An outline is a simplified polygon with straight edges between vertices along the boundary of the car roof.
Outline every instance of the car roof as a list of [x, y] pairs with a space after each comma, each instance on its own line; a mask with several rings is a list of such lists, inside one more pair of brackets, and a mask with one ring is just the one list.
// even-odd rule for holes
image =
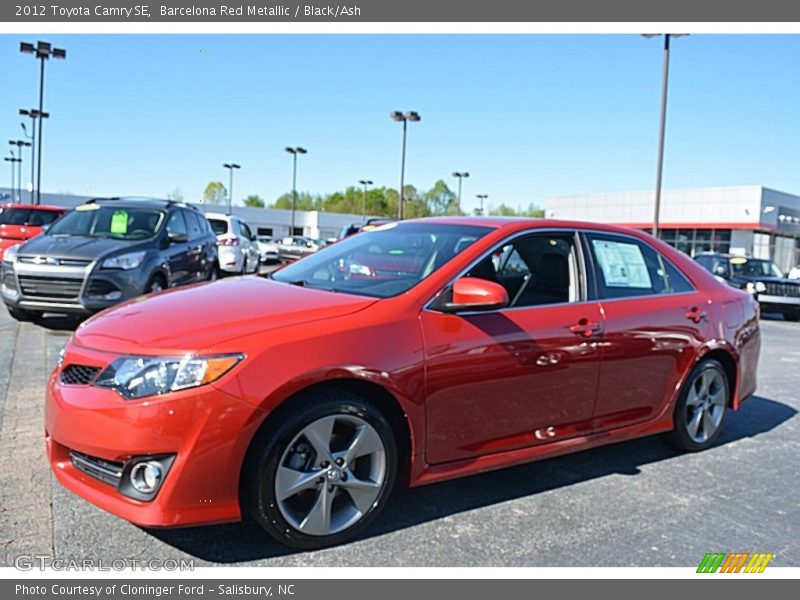
[[84, 204], [97, 204], [103, 206], [116, 206], [128, 208], [135, 208], [166, 209], [172, 206], [175, 206], [197, 210], [196, 208], [187, 204], [170, 200], [163, 200], [140, 197], [112, 197], [108, 198], [93, 198]]
[[17, 208], [48, 211], [55, 212], [64, 212], [67, 210], [65, 207], [61, 207], [52, 205], [40, 205], [26, 204], [4, 203], [5, 204], [0, 204], [0, 208], [4, 209], [7, 208]]
[[486, 227], [505, 230], [509, 232], [531, 229], [561, 228], [572, 229], [590, 229], [603, 232], [629, 234], [633, 233], [646, 238], [649, 234], [633, 228], [605, 223], [581, 221], [524, 217], [501, 217], [491, 216], [487, 217], [471, 216], [453, 216], [451, 217], [428, 217], [417, 219], [413, 219], [403, 222], [432, 223]]

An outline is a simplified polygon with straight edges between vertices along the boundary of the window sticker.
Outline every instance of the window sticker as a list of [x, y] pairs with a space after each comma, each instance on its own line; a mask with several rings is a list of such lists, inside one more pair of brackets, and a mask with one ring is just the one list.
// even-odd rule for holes
[[604, 276], [607, 287], [647, 289], [652, 288], [652, 284], [642, 251], [638, 245], [634, 244], [604, 240], [592, 240], [595, 255]]
[[127, 234], [128, 228], [128, 213], [123, 210], [115, 210], [112, 216], [110, 227], [110, 234], [123, 235]]

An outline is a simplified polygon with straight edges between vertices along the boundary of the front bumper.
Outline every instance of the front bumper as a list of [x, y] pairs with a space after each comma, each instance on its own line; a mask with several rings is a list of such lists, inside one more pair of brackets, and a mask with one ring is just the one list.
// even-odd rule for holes
[[[247, 447], [265, 415], [261, 410], [210, 385], [139, 400], [126, 401], [114, 391], [89, 385], [65, 385], [60, 380], [61, 369], [57, 368], [51, 376], [48, 386], [45, 411], [45, 435], [48, 458], [57, 480], [76, 494], [111, 513], [142, 526], [162, 527], [233, 521], [240, 519], [239, 498], [239, 476]], [[153, 500], [143, 501], [126, 496], [112, 483], [75, 467], [70, 452], [124, 466], [135, 457], [165, 455], [176, 456]], [[118, 356], [86, 349], [69, 343], [64, 358], [64, 367], [77, 364], [104, 368]]]
[[762, 312], [782, 312], [789, 311], [796, 312], [800, 311], [800, 297], [790, 296], [780, 296], [764, 294], [759, 294], [755, 297], [759, 303]]
[[11, 307], [34, 311], [91, 314], [118, 303], [142, 294], [145, 286], [140, 268], [127, 271], [101, 269], [94, 263], [68, 266], [58, 265], [45, 265], [17, 262], [12, 265], [4, 263], [0, 272], [0, 294], [4, 303]]

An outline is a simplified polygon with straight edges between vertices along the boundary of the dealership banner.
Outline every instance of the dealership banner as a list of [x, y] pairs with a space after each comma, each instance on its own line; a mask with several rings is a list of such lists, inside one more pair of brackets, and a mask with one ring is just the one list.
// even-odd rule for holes
[[756, 3], [737, 0], [673, 0], [669, 2], [644, 2], [640, 0], [447, 0], [404, 0], [397, 2], [382, 0], [293, 0], [259, 1], [165, 0], [154, 2], [147, 0], [13, 0], [0, 4], [0, 21], [35, 23], [54, 22], [363, 22], [695, 22], [781, 22], [800, 21], [800, 3], [781, 0], [762, 0]]
[[383, 600], [406, 600], [410, 598], [457, 598], [461, 600], [500, 598], [507, 600], [526, 600], [540, 596], [594, 598], [609, 593], [624, 593], [630, 597], [646, 597], [650, 600], [671, 600], [697, 596], [700, 585], [706, 594], [714, 594], [734, 600], [772, 593], [793, 597], [795, 582], [790, 579], [745, 580], [720, 577], [713, 585], [689, 579], [649, 580], [645, 579], [629, 580], [528, 580], [518, 579], [484, 580], [439, 579], [421, 580], [351, 579], [281, 580], [203, 579], [181, 582], [174, 580], [124, 579], [0, 580], [0, 596], [5, 599], [56, 600], [164, 600], [193, 599], [257, 600], [268, 598], [279, 600], [312, 600], [350, 598], [379, 598]]

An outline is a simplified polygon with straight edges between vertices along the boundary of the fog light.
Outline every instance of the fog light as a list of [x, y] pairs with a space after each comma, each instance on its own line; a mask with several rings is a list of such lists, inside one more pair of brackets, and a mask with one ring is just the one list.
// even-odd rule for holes
[[157, 461], [138, 462], [130, 471], [130, 476], [131, 485], [139, 492], [145, 494], [150, 494], [157, 490], [163, 478], [163, 466]]

